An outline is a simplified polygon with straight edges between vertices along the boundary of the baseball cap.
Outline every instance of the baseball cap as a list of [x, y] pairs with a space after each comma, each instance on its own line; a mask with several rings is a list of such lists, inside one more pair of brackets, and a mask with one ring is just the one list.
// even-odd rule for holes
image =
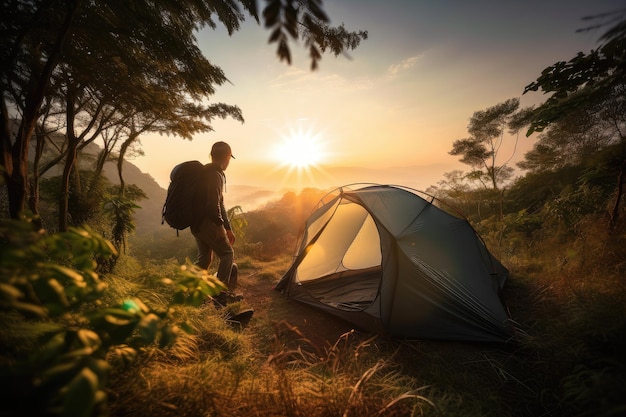
[[232, 151], [230, 145], [229, 146], [226, 142], [220, 141], [214, 143], [211, 149], [210, 155], [213, 156], [222, 156], [228, 154], [234, 159], [236, 159], [234, 155], [232, 155]]

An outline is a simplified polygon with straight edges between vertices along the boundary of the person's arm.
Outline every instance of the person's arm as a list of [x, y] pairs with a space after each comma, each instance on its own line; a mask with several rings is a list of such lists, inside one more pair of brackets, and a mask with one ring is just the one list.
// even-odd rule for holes
[[222, 192], [220, 192], [220, 212], [222, 221], [226, 232], [227, 237], [231, 245], [233, 245], [235, 241], [235, 236], [233, 232], [232, 233], [232, 228], [230, 222], [228, 218], [228, 214], [226, 210]]
[[216, 171], [208, 171], [207, 180], [207, 205], [206, 209], [208, 218], [214, 223], [218, 225], [225, 225], [225, 222], [222, 213], [224, 213], [223, 208], [223, 201], [221, 197], [222, 191], [221, 192], [222, 182], [220, 174]]
[[232, 230], [231, 226], [225, 206], [225, 205], [223, 197], [221, 197], [220, 200], [220, 217], [224, 226], [226, 230]]

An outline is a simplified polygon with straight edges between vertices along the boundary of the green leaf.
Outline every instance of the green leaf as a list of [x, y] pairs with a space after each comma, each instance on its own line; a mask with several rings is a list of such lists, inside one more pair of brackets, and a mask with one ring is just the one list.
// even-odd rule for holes
[[159, 345], [162, 348], [169, 346], [174, 344], [180, 332], [179, 328], [175, 326], [166, 326], [162, 331], [162, 333]]
[[138, 329], [141, 336], [144, 341], [148, 343], [152, 343], [156, 339], [158, 332], [160, 319], [156, 315], [151, 313], [147, 315], [142, 318], [138, 325]]
[[111, 370], [112, 370], [112, 366], [105, 360], [92, 357], [88, 357], [86, 364], [98, 377], [101, 387], [103, 381], [106, 381]]
[[3, 283], [0, 283], [0, 300], [5, 300], [5, 302], [11, 303], [23, 297], [24, 295], [19, 289], [12, 285], [7, 284]]
[[12, 307], [18, 311], [22, 314], [29, 317], [33, 317], [44, 318], [48, 316], [48, 312], [45, 307], [30, 303], [24, 302], [13, 302]]
[[112, 349], [111, 354], [111, 358], [110, 360], [112, 364], [124, 367], [128, 366], [133, 363], [134, 363], [138, 355], [137, 350], [127, 345], [118, 345]]
[[41, 271], [45, 271], [52, 274], [58, 278], [64, 278], [70, 281], [73, 281], [74, 285], [83, 286], [85, 285], [85, 283], [82, 275], [72, 269], [58, 264], [52, 263], [40, 263], [37, 268]]
[[134, 321], [134, 317], [124, 317], [120, 315], [116, 314], [107, 314], [103, 317], [106, 322], [115, 326], [125, 326], [133, 322]]
[[178, 281], [179, 285], [185, 288], [192, 288], [196, 286], [197, 286], [197, 282], [201, 279], [196, 275], [192, 274], [186, 274], [183, 278]]
[[66, 392], [63, 399], [63, 403], [62, 416], [73, 417], [91, 417], [94, 408], [96, 404], [97, 395], [99, 388], [99, 380], [96, 374], [91, 370], [87, 368], [83, 368], [79, 374], [68, 384]]
[[191, 305], [195, 307], [199, 307], [202, 303], [206, 297], [201, 291], [194, 291], [191, 298], [190, 303]]
[[64, 386], [70, 381], [82, 366], [80, 358], [73, 358], [70, 360], [65, 360], [64, 362], [58, 363], [50, 367], [43, 370], [40, 374], [36, 383], [47, 390], [59, 389]]
[[66, 342], [65, 338], [67, 333], [65, 329], [45, 336], [41, 342], [45, 344], [37, 351], [33, 354], [32, 362], [37, 363], [47, 363], [63, 353], [66, 349]]
[[49, 310], [51, 315], [57, 315], [63, 313], [70, 305], [65, 291], [65, 287], [55, 278], [45, 279], [47, 278], [41, 278], [33, 281], [33, 288], [39, 299]]
[[98, 334], [93, 331], [86, 329], [81, 329], [77, 331], [77, 337], [83, 347], [92, 348], [95, 352], [95, 350], [99, 349], [102, 344], [102, 342]]

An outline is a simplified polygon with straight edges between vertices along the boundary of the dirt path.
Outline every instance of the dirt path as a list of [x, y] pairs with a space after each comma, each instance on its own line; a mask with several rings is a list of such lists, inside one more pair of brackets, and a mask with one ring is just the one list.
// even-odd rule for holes
[[240, 273], [236, 292], [244, 296], [244, 307], [249, 306], [254, 309], [254, 315], [252, 320], [275, 326], [284, 326], [283, 321], [296, 328], [306, 338], [322, 349], [325, 345], [333, 345], [343, 334], [352, 330], [353, 326], [345, 321], [301, 303], [285, 298], [287, 297], [274, 289], [276, 278], [263, 277], [253, 271], [245, 270]]

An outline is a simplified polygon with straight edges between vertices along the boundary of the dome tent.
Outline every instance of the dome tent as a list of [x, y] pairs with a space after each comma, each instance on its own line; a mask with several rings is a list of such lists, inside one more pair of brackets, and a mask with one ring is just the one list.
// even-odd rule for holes
[[503, 342], [513, 336], [513, 329], [500, 295], [508, 275], [507, 269], [493, 257], [468, 221], [451, 215], [420, 196], [415, 191], [404, 187], [385, 185], [369, 185], [358, 189], [341, 187], [330, 201], [323, 203], [306, 220], [293, 263], [275, 287], [289, 298], [305, 303], [342, 318], [365, 330], [388, 333], [391, 337], [449, 340]]

